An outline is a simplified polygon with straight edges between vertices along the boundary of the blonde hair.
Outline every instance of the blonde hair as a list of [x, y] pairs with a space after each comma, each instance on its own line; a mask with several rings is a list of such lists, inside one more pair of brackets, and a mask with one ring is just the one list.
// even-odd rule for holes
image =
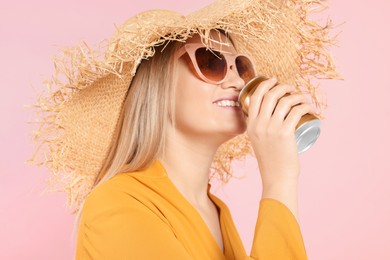
[[[130, 172], [146, 168], [155, 160], [163, 155], [166, 141], [167, 123], [175, 121], [171, 112], [174, 106], [174, 88], [172, 87], [175, 82], [176, 76], [175, 69], [176, 65], [176, 61], [173, 54], [183, 44], [179, 42], [174, 42], [155, 47], [155, 54], [150, 58], [141, 62], [131, 83], [125, 100], [121, 110], [120, 118], [115, 131], [115, 137], [102, 167], [96, 179], [92, 190], [117, 174], [125, 172]], [[72, 237], [73, 244], [75, 245], [83, 207], [85, 201], [83, 201], [76, 214], [74, 227]]]

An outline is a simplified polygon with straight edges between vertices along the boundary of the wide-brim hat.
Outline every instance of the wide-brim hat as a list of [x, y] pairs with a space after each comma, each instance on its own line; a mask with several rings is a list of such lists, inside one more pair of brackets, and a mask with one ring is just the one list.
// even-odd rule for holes
[[[36, 107], [40, 115], [38, 119], [40, 126], [34, 133], [34, 140], [39, 143], [32, 159], [37, 164], [46, 165], [52, 174], [49, 180], [49, 189], [68, 192], [68, 206], [77, 208], [91, 190], [110, 148], [122, 106], [130, 84], [141, 61], [153, 56], [156, 46], [163, 44], [167, 41], [184, 41], [195, 34], [199, 34], [206, 46], [210, 40], [210, 30], [220, 29], [226, 32], [233, 41], [238, 52], [248, 54], [252, 57], [258, 73], [277, 77], [280, 82], [294, 84], [299, 89], [311, 95], [320, 110], [323, 106], [312, 83], [313, 79], [338, 77], [327, 47], [335, 40], [329, 36], [330, 19], [322, 26], [309, 18], [309, 14], [325, 9], [324, 1], [316, 0], [220, 0], [186, 16], [168, 10], [154, 10], [141, 13], [131, 18], [118, 28], [111, 39], [103, 41], [104, 45], [95, 49], [86, 44], [63, 49], [60, 55], [55, 58], [55, 73], [47, 83], [49, 93], [39, 97]], [[243, 135], [237, 137], [223, 145], [217, 153], [213, 167], [218, 172], [228, 172], [232, 159], [240, 159], [250, 151], [248, 139]]]

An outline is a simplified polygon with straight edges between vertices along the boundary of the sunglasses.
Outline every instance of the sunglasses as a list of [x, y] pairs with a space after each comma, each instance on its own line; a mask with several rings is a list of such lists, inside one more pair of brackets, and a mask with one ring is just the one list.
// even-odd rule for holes
[[233, 66], [236, 67], [238, 73], [245, 83], [255, 77], [255, 73], [254, 64], [248, 56], [241, 54], [234, 55], [229, 53], [225, 53], [205, 47], [203, 43], [187, 43], [175, 53], [177, 58], [181, 58], [186, 52], [188, 55], [187, 62], [192, 63], [192, 67], [200, 79], [208, 83], [219, 84], [225, 81], [228, 73], [228, 69]]

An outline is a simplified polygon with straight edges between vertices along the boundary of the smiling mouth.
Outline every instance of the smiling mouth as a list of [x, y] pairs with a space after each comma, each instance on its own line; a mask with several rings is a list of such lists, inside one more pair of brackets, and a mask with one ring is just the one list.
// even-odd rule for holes
[[215, 104], [220, 107], [241, 107], [239, 102], [238, 101], [228, 100], [219, 100], [221, 101], [212, 102]]

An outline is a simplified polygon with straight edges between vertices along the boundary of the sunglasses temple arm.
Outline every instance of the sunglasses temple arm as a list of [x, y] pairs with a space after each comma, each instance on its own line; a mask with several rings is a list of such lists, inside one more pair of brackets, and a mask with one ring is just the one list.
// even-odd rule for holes
[[175, 56], [176, 59], [182, 58], [180, 57], [183, 56], [187, 51], [186, 52], [186, 48], [184, 45], [183, 47], [176, 51]]

